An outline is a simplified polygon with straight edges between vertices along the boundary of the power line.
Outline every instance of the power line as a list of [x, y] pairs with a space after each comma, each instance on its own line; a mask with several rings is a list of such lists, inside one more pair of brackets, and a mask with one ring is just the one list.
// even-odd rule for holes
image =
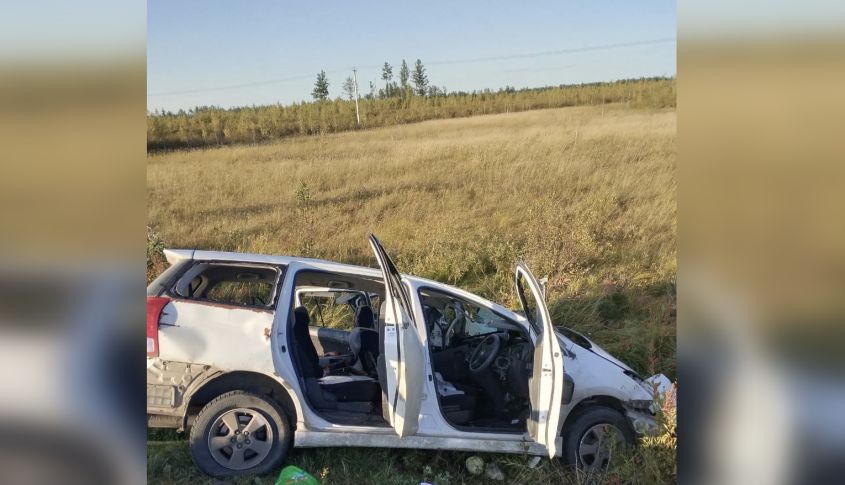
[[[189, 94], [236, 89], [283, 83], [308, 79], [314, 78], [315, 74], [307, 74], [288, 78], [268, 80], [257, 82], [232, 85], [217, 87], [192, 90], [175, 91], [154, 93], [149, 93], [148, 96], [166, 96], [184, 94]], [[346, 69], [337, 69], [339, 70], [327, 71], [327, 74], [334, 74], [342, 72], [346, 72]]]
[[[631, 42], [601, 45], [546, 51], [499, 56], [446, 60], [427, 62], [428, 66], [461, 64], [509, 60], [549, 56], [624, 48], [675, 42], [676, 38], [668, 37]], [[314, 74], [308, 74], [287, 78], [209, 88], [153, 93], [149, 93], [147, 97], [191, 94], [236, 89], [284, 83], [314, 78]], [[329, 74], [347, 72], [348, 69], [338, 69], [326, 72]], [[359, 69], [377, 69], [382, 66], [371, 65], [373, 66], [359, 66]]]
[[460, 64], [479, 62], [507, 60], [528, 58], [594, 51], [609, 50], [620, 48], [641, 46], [672, 42], [676, 40], [675, 38], [661, 38], [656, 39], [625, 43], [621, 43], [604, 45], [565, 49], [549, 51], [531, 53], [500, 56], [441, 61], [427, 62], [426, 65], [437, 65]]

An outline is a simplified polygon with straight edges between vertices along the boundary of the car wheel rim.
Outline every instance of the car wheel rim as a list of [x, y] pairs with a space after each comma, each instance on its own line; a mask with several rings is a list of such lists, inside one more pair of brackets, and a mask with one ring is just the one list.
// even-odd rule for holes
[[262, 413], [255, 410], [244, 408], [236, 408], [219, 415], [212, 425], [208, 434], [208, 445], [212, 458], [220, 465], [232, 470], [242, 470], [251, 468], [262, 462], [267, 456], [272, 448], [273, 432], [269, 422]]
[[583, 469], [590, 471], [606, 470], [614, 452], [621, 449], [624, 444], [624, 439], [621, 432], [617, 427], [610, 424], [603, 423], [595, 425], [587, 430], [582, 436], [579, 443], [578, 452], [579, 463]]

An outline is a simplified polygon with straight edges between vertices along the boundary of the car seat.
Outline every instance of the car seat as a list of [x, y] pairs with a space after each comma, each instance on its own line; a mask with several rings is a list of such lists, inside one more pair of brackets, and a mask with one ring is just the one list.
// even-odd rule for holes
[[377, 361], [380, 351], [378, 331], [373, 328], [373, 324], [374, 316], [372, 310], [369, 306], [364, 305], [358, 308], [355, 317], [355, 326], [349, 334], [349, 345], [357, 360], [361, 362], [361, 366], [365, 373], [370, 376], [375, 378], [378, 376]]
[[304, 381], [307, 394], [312, 403], [319, 408], [354, 410], [372, 410], [372, 404], [378, 399], [379, 385], [375, 379], [365, 376], [323, 376], [323, 371], [319, 364], [319, 358], [309, 334], [309, 317], [306, 307], [296, 307], [293, 312], [293, 339], [294, 343], [293, 356], [299, 372], [300, 378]]

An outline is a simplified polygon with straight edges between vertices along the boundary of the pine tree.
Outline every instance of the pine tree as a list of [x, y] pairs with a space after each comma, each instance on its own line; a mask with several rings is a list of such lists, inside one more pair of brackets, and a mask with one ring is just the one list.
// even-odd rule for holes
[[382, 74], [381, 78], [385, 83], [384, 93], [384, 97], [391, 97], [393, 94], [393, 86], [391, 82], [393, 77], [392, 68], [388, 62], [385, 62], [382, 70]]
[[354, 81], [351, 76], [346, 78], [342, 86], [343, 91], [346, 95], [350, 101], [354, 100]]
[[424, 67], [420, 59], [416, 59], [415, 67], [412, 78], [415, 86], [416, 93], [421, 96], [425, 96], [427, 92], [428, 80]]
[[408, 90], [408, 84], [410, 73], [408, 66], [405, 60], [403, 58], [399, 73], [400, 84], [402, 91], [403, 97]]
[[329, 94], [329, 83], [326, 76], [325, 71], [322, 70], [318, 73], [314, 88], [312, 92], [312, 96], [315, 100], [324, 101], [328, 98]]

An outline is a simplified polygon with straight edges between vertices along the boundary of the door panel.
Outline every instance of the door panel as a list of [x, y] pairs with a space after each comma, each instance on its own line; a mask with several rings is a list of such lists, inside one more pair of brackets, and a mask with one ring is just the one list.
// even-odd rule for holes
[[547, 448], [550, 457], [554, 457], [559, 451], [561, 445], [560, 432], [562, 424], [560, 417], [562, 394], [564, 379], [563, 357], [544, 298], [542, 287], [524, 263], [518, 263], [515, 276], [516, 290], [526, 316], [536, 336], [532, 376], [529, 380], [529, 394], [531, 405], [531, 414], [528, 421], [528, 432], [533, 440]]
[[397, 434], [401, 437], [413, 435], [417, 432], [424, 385], [424, 361], [421, 343], [418, 336], [408, 293], [403, 286], [400, 274], [375, 236], [370, 235], [370, 243], [384, 275], [386, 291], [384, 323], [384, 342], [387, 377], [388, 411], [390, 422]]
[[211, 365], [225, 369], [254, 370], [264, 372], [272, 372], [273, 366], [270, 350], [270, 332], [274, 316], [272, 311], [242, 308], [232, 306], [178, 299], [174, 299], [164, 308], [159, 325], [160, 358], [164, 360]]

